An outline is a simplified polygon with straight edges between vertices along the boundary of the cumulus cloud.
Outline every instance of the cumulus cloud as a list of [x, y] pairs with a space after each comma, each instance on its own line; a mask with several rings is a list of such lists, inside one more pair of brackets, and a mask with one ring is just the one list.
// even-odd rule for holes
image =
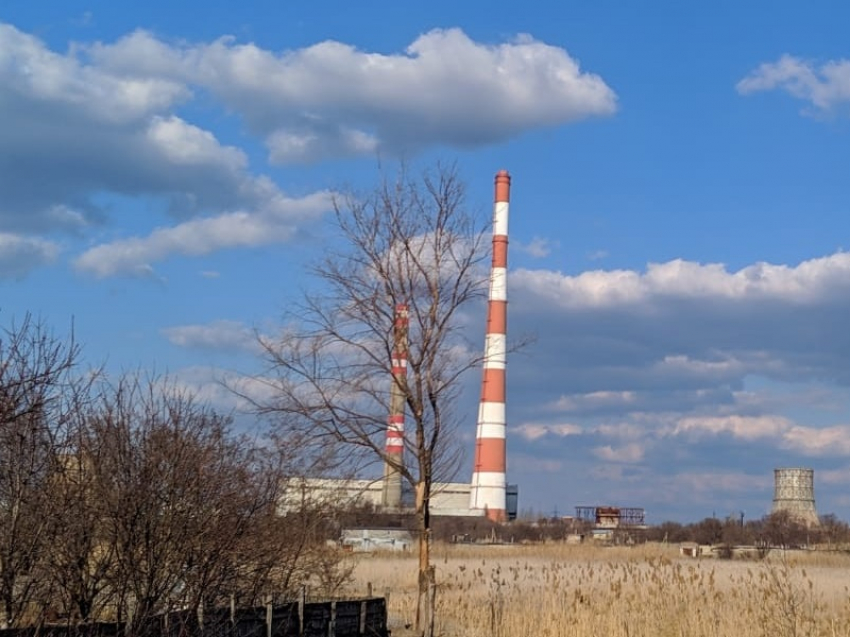
[[436, 29], [418, 37], [404, 52], [387, 54], [363, 51], [344, 43], [329, 40], [301, 49], [277, 53], [225, 37], [209, 44], [175, 45], [162, 42], [149, 33], [138, 31], [112, 44], [95, 44], [86, 50], [97, 66], [115, 74], [171, 80], [204, 87], [245, 118], [252, 129], [265, 137], [272, 160], [279, 163], [313, 161], [329, 157], [372, 153], [381, 149], [402, 150], [438, 144], [469, 148], [503, 140], [534, 128], [554, 126], [591, 116], [608, 115], [616, 110], [616, 95], [599, 76], [582, 71], [577, 61], [564, 50], [524, 35], [498, 45], [475, 42], [459, 29]]
[[618, 392], [664, 390], [723, 390], [731, 397], [742, 390], [745, 379], [754, 374], [781, 382], [824, 380], [850, 383], [846, 360], [850, 353], [850, 339], [843, 328], [845, 312], [850, 311], [850, 254], [842, 252], [792, 265], [757, 263], [732, 272], [721, 264], [703, 264], [681, 260], [648, 265], [645, 270], [598, 270], [571, 275], [549, 270], [519, 270], [509, 273], [514, 331], [532, 328], [546, 348], [533, 347], [536, 365], [524, 368], [519, 378], [533, 392], [556, 369], [566, 396], [599, 391]]
[[[715, 476], [714, 487], [693, 492], [710, 514], [714, 507], [745, 510], [756, 516], [770, 509], [772, 469], [779, 466], [814, 466], [818, 472], [837, 470], [850, 458], [850, 429], [845, 409], [850, 396], [850, 336], [845, 327], [850, 308], [850, 255], [840, 252], [794, 264], [756, 263], [733, 270], [722, 264], [676, 260], [635, 269], [603, 270], [572, 274], [543, 269], [520, 269], [509, 272], [510, 331], [514, 334], [534, 333], [537, 339], [522, 353], [508, 356], [508, 421], [522, 424], [509, 428], [509, 448], [543, 460], [559, 461], [575, 475], [605, 476], [565, 497], [578, 501], [604, 503], [612, 500], [670, 511], [693, 507], [698, 500], [676, 501], [688, 493], [681, 485], [686, 476]], [[535, 478], [531, 466], [509, 479], [535, 484], [557, 502], [558, 490]], [[820, 496], [834, 508], [835, 490], [824, 487]], [[556, 435], [565, 422], [571, 425], [569, 437]]]
[[760, 300], [777, 300], [795, 304], [823, 300], [824, 292], [845, 280], [850, 288], [850, 253], [840, 252], [829, 256], [805, 261], [796, 266], [759, 262], [731, 273], [722, 263], [704, 264], [677, 259], [664, 263], [650, 263], [645, 272], [626, 270], [594, 270], [571, 276], [551, 271], [522, 269], [512, 273], [512, 280], [517, 286], [548, 298], [562, 307], [580, 308], [595, 307], [612, 307], [628, 303], [637, 304], [645, 303], [651, 299], [709, 299], [753, 301]]
[[210, 131], [176, 113], [201, 91], [207, 103], [245, 121], [247, 133], [262, 137], [272, 162], [289, 163], [379, 152], [412, 151], [433, 144], [467, 148], [501, 141], [535, 128], [555, 126], [586, 117], [611, 114], [616, 109], [616, 96], [600, 77], [583, 71], [566, 50], [523, 36], [498, 44], [477, 43], [458, 29], [434, 30], [419, 37], [400, 53], [365, 52], [345, 43], [330, 41], [279, 53], [226, 37], [208, 43], [165, 42], [142, 30], [110, 43], [74, 43], [65, 53], [52, 50], [42, 41], [7, 24], [0, 24], [0, 163], [7, 167], [0, 174], [0, 232], [35, 234], [59, 231], [80, 233], [109, 221], [116, 201], [147, 202], [142, 206], [171, 215], [167, 224], [147, 236], [116, 237], [82, 255], [75, 264], [80, 271], [103, 275], [150, 272], [152, 263], [175, 253], [196, 255], [231, 246], [246, 246], [290, 240], [299, 226], [314, 217], [289, 216], [295, 205], [270, 179], [252, 173], [244, 150], [222, 142]]
[[850, 457], [850, 425], [842, 424], [823, 427], [802, 425], [789, 418], [776, 414], [744, 415], [686, 415], [658, 411], [616, 417], [623, 419], [618, 421], [607, 418], [595, 424], [550, 424], [543, 421], [510, 427], [510, 435], [538, 445], [547, 444], [570, 436], [572, 446], [590, 449], [595, 456], [606, 461], [636, 462], [642, 460], [649, 446], [664, 448], [672, 444], [701, 445], [711, 440], [726, 437], [730, 443], [752, 445], [791, 452], [799, 457], [835, 458]]
[[195, 219], [168, 228], [158, 228], [145, 237], [132, 237], [98, 245], [88, 250], [74, 260], [77, 270], [103, 277], [119, 274], [131, 274], [148, 271], [153, 263], [175, 254], [195, 256], [226, 248], [251, 247], [288, 241], [294, 236], [297, 229], [295, 221], [326, 211], [331, 207], [331, 195], [327, 193], [318, 193], [301, 199], [281, 201], [272, 209], [253, 212], [242, 211]]
[[55, 260], [59, 252], [59, 247], [55, 243], [36, 238], [21, 236], [8, 233], [0, 233], [0, 278], [21, 278], [37, 267], [47, 264]]
[[813, 62], [789, 55], [783, 55], [778, 61], [762, 64], [736, 85], [738, 92], [747, 95], [757, 92], [773, 90], [781, 90], [796, 98], [806, 102], [819, 111], [824, 112], [834, 111], [838, 107], [850, 103], [850, 59], [831, 60], [819, 65]]
[[[92, 63], [77, 47], [62, 55], [49, 50], [41, 41], [8, 25], [0, 25], [0, 162], [6, 167], [0, 174], [0, 231], [16, 233], [79, 232], [110, 217], [109, 205], [102, 202], [110, 196], [164, 202], [166, 211], [179, 220], [200, 216], [205, 218], [161, 229], [146, 238], [122, 239], [113, 245], [97, 246], [77, 261], [78, 269], [102, 276], [125, 272], [140, 273], [150, 270], [150, 263], [173, 253], [200, 254], [226, 247], [288, 240], [296, 227], [330, 207], [325, 192], [298, 200], [286, 196], [269, 178], [250, 174], [246, 155], [240, 148], [222, 144], [212, 133], [173, 114], [176, 107], [192, 97], [192, 87], [181, 79], [135, 73], [116, 73]], [[265, 235], [258, 242], [251, 232]], [[95, 264], [93, 257], [105, 259]]]

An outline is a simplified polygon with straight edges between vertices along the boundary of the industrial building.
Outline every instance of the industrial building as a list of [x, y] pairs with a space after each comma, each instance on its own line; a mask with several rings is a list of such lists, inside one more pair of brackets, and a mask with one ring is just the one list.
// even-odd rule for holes
[[606, 529], [629, 528], [645, 528], [645, 509], [636, 507], [592, 506], [577, 506], [575, 519], [590, 523], [595, 528]]
[[786, 512], [798, 521], [808, 526], [815, 526], [819, 524], [819, 520], [815, 504], [814, 487], [814, 470], [809, 468], [776, 468], [774, 472], [774, 493], [772, 513]]
[[[293, 478], [288, 481], [278, 508], [280, 515], [305, 505], [331, 504], [344, 508], [366, 507], [378, 511], [386, 511], [384, 504], [384, 481], [380, 479], [339, 479], [317, 478]], [[430, 513], [434, 516], [453, 516], [460, 517], [483, 516], [484, 511], [469, 508], [471, 483], [434, 483], [430, 505]], [[506, 485], [506, 516], [510, 521], [516, 518], [518, 506], [518, 485]], [[400, 506], [392, 510], [396, 512], [404, 513], [413, 511], [413, 496], [409, 489], [403, 489]]]

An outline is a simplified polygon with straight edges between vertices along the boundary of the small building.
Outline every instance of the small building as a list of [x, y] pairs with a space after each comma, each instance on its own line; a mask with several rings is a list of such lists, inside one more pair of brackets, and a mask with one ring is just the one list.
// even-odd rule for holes
[[395, 529], [361, 528], [359, 529], [344, 529], [341, 534], [340, 543], [343, 548], [355, 552], [390, 551], [408, 551], [413, 545], [413, 537], [409, 531], [402, 529]]

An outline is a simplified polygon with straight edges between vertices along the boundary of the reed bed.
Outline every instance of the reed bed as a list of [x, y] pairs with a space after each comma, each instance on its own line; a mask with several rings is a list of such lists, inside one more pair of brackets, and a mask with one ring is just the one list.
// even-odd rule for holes
[[[447, 637], [667, 637], [803, 637], [850, 637], [850, 557], [844, 554], [796, 554], [774, 551], [762, 561], [699, 559], [678, 556], [677, 546], [645, 545], [623, 549], [554, 544], [539, 546], [437, 546], [434, 551], [437, 574], [437, 634]], [[404, 624], [414, 620], [416, 597], [416, 554], [376, 554], [361, 556], [355, 569], [353, 587], [361, 592], [368, 582], [377, 594], [389, 593], [389, 611], [394, 635], [404, 635]]]

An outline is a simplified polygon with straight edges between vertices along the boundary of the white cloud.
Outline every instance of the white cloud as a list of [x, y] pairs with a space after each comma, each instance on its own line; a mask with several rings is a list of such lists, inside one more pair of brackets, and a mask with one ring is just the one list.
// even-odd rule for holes
[[[520, 269], [509, 273], [513, 334], [535, 333], [537, 342], [526, 349], [535, 362], [511, 376], [538, 405], [551, 404], [553, 392], [575, 401], [569, 409], [590, 409], [592, 392], [636, 392], [633, 404], [621, 403], [622, 410], [638, 411], [652, 408], [652, 400], [680, 398], [693, 404], [730, 403], [747, 378], [755, 376], [780, 382], [823, 381], [850, 383], [850, 370], [845, 362], [850, 354], [850, 340], [842, 326], [850, 309], [850, 254], [842, 252], [792, 265], [754, 264], [732, 272], [721, 264], [702, 264], [681, 260], [649, 265], [645, 270], [599, 270], [573, 275], [547, 270]], [[558, 384], [547, 383], [556, 369]], [[544, 396], [541, 391], [544, 385], [550, 388]]]
[[773, 448], [789, 450], [799, 455], [811, 457], [843, 457], [850, 456], [850, 425], [837, 425], [821, 427], [799, 425], [785, 417], [773, 415], [748, 416], [731, 415], [729, 416], [694, 416], [681, 418], [674, 427], [662, 429], [659, 433], [662, 437], [667, 435], [702, 438], [724, 434], [729, 434], [736, 439], [750, 443], [758, 441]]
[[813, 62], [789, 55], [783, 55], [778, 61], [761, 65], [738, 83], [736, 87], [739, 93], [746, 95], [758, 92], [778, 89], [809, 103], [820, 111], [833, 111], [837, 106], [850, 103], [850, 60], [832, 60], [818, 66]]
[[640, 462], [644, 457], [645, 452], [644, 445], [635, 442], [619, 447], [615, 447], [608, 445], [597, 447], [593, 450], [594, 455], [601, 460], [608, 462], [627, 463], [633, 463]]
[[163, 329], [162, 332], [171, 343], [180, 347], [199, 348], [214, 350], [240, 350], [255, 353], [261, 352], [262, 348], [255, 331], [238, 321], [219, 320], [205, 325], [192, 325], [176, 326]]
[[234, 410], [244, 413], [251, 413], [254, 408], [254, 401], [268, 405], [277, 395], [274, 383], [271, 379], [244, 375], [234, 372], [227, 372], [217, 368], [198, 366], [184, 368], [168, 377], [173, 387], [187, 391], [201, 403], [208, 404], [214, 408], [224, 411]]
[[6, 24], [0, 24], [0, 75], [4, 82], [4, 91], [12, 104], [17, 99], [65, 105], [69, 109], [88, 117], [115, 123], [124, 123], [134, 121], [143, 116], [163, 111], [189, 96], [187, 89], [179, 82], [165, 78], [131, 77], [108, 73], [83, 64], [72, 55], [60, 55], [46, 49], [41, 41]]
[[210, 132], [201, 129], [173, 116], [165, 118], [156, 116], [152, 118], [146, 134], [153, 147], [157, 148], [166, 160], [175, 165], [217, 165], [228, 172], [239, 172], [247, 167], [247, 160], [243, 152], [233, 147], [222, 147]]
[[547, 256], [551, 253], [553, 242], [549, 239], [538, 237], [534, 237], [530, 243], [526, 244], [519, 242], [514, 242], [513, 249], [526, 254], [534, 258], [543, 258]]
[[621, 406], [634, 404], [636, 397], [635, 392], [629, 391], [620, 392], [618, 391], [596, 391], [578, 395], [562, 396], [551, 404], [551, 408], [560, 411], [573, 411], [589, 405], [597, 406], [602, 405], [612, 405]]
[[53, 262], [59, 254], [59, 247], [54, 243], [36, 238], [27, 237], [6, 233], [0, 233], [0, 278], [21, 278], [37, 267]]
[[550, 434], [559, 437], [567, 437], [581, 434], [583, 430], [580, 426], [568, 423], [556, 424], [525, 423], [511, 428], [511, 432], [531, 441], [539, 439]]
[[467, 147], [502, 141], [530, 129], [559, 125], [589, 116], [608, 115], [616, 110], [616, 96], [600, 77], [581, 71], [578, 64], [566, 51], [522, 35], [507, 43], [491, 45], [475, 42], [459, 29], [434, 30], [420, 36], [402, 53], [388, 54], [362, 51], [334, 40], [278, 54], [251, 44], [238, 44], [229, 36], [208, 44], [171, 46], [140, 30], [112, 44], [98, 44], [87, 48], [93, 62], [112, 73], [173, 80], [204, 87], [245, 118], [253, 129], [266, 137], [272, 160], [282, 163], [312, 161], [327, 157], [371, 153], [381, 149], [402, 150], [438, 144]]
[[333, 156], [351, 156], [375, 153], [379, 150], [380, 142], [373, 134], [344, 127], [335, 127], [334, 131], [318, 131], [299, 132], [284, 130], [276, 130], [267, 137], [266, 142], [269, 152], [269, 158], [272, 163], [279, 164], [314, 162]]
[[176, 254], [196, 256], [227, 248], [250, 247], [286, 242], [295, 235], [298, 220], [329, 210], [331, 206], [331, 195], [327, 193], [317, 193], [301, 199], [276, 201], [273, 209], [253, 213], [247, 212], [236, 212], [191, 220], [171, 227], [157, 229], [145, 237], [133, 237], [102, 244], [91, 248], [75, 259], [74, 265], [80, 271], [103, 277], [121, 274], [132, 274], [149, 270], [152, 263]]
[[[752, 518], [770, 510], [773, 469], [779, 466], [814, 466], [818, 475], [845, 465], [850, 455], [850, 428], [845, 410], [850, 398], [850, 333], [846, 328], [850, 307], [850, 255], [841, 252], [792, 264], [757, 263], [738, 268], [680, 260], [635, 269], [605, 270], [574, 274], [541, 269], [509, 271], [509, 330], [513, 336], [534, 333], [536, 341], [508, 359], [508, 422], [534, 424], [520, 430], [509, 429], [509, 448], [545, 460], [557, 460], [573, 474], [599, 477], [566, 492], [535, 476], [532, 466], [509, 479], [532, 486], [533, 497], [549, 502], [606, 503], [616, 494], [617, 501], [658, 511], [722, 511], [745, 510]], [[834, 510], [837, 490], [832, 482], [819, 492], [825, 511]], [[562, 438], [547, 429], [567, 423], [576, 427], [576, 434]]]
[[594, 433], [607, 438], [613, 438], [622, 441], [644, 439], [648, 437], [648, 428], [643, 425], [639, 425], [633, 422], [621, 422], [617, 423], [595, 425], [592, 430]]
[[683, 418], [678, 422], [671, 432], [672, 435], [687, 435], [691, 434], [716, 435], [727, 432], [737, 438], [751, 441], [760, 439], [769, 438], [780, 441], [784, 433], [788, 431], [792, 426], [791, 422], [784, 418], [772, 416], [757, 416], [751, 417], [736, 415], [722, 417], [716, 416], [700, 417], [696, 416]]
[[63, 54], [10, 25], [0, 24], [0, 162], [10, 167], [0, 175], [0, 233], [79, 231], [111, 219], [111, 199], [144, 200], [151, 210], [163, 209], [181, 223], [153, 231], [150, 235], [119, 239], [94, 247], [75, 262], [79, 270], [102, 276], [150, 272], [151, 264], [172, 254], [205, 254], [214, 249], [290, 240], [299, 225], [314, 219], [317, 213], [291, 218], [292, 202], [269, 178], [250, 174], [246, 152], [222, 142], [209, 130], [176, 115], [175, 110], [202, 92], [206, 101], [244, 119], [249, 132], [263, 137], [273, 161], [282, 163], [388, 151], [410, 151], [433, 144], [466, 147], [497, 142], [536, 128], [560, 125], [580, 118], [613, 113], [617, 98], [600, 77], [582, 71], [565, 50], [523, 36], [501, 44], [476, 43], [458, 29], [436, 30], [422, 35], [401, 53], [364, 52], [344, 43], [328, 41], [279, 54], [226, 37], [207, 43], [164, 42], [141, 30], [113, 43], [75, 43]]
[[652, 299], [674, 298], [685, 299], [738, 299], [748, 301], [767, 299], [783, 300], [794, 303], [804, 303], [823, 298], [824, 293], [844, 279], [850, 288], [850, 253], [841, 252], [828, 256], [805, 261], [794, 267], [759, 262], [734, 272], [729, 271], [720, 263], [702, 264], [678, 259], [663, 263], [650, 263], [644, 273], [629, 270], [587, 271], [575, 276], [565, 275], [559, 272], [521, 269], [512, 273], [512, 282], [515, 286], [546, 297], [563, 307], [607, 307], [631, 303], [644, 303]]
[[792, 427], [783, 434], [783, 441], [786, 446], [794, 449], [808, 456], [850, 456], [850, 425], [837, 425], [828, 427], [818, 428], [799, 426]]
[[[3, 98], [0, 102], [0, 163], [9, 167], [0, 174], [0, 231], [19, 233], [64, 231], [78, 233], [110, 219], [112, 200], [143, 201], [154, 211], [163, 209], [182, 223], [156, 230], [146, 237], [125, 238], [94, 247], [75, 261], [79, 270], [105, 276], [122, 273], [148, 274], [152, 263], [174, 253], [196, 255], [227, 247], [256, 245], [290, 240], [297, 229], [331, 207], [327, 192], [296, 199], [287, 196], [269, 178], [250, 174], [246, 154], [238, 147], [222, 144], [213, 133], [174, 115], [174, 108], [192, 97], [192, 86], [182, 77], [149, 74], [143, 69], [117, 71], [98, 65], [80, 44], [63, 54], [53, 52], [39, 40], [8, 25], [0, 24], [0, 82], [3, 86]], [[156, 65], [157, 54], [169, 55], [169, 47], [150, 48], [146, 66]]]

